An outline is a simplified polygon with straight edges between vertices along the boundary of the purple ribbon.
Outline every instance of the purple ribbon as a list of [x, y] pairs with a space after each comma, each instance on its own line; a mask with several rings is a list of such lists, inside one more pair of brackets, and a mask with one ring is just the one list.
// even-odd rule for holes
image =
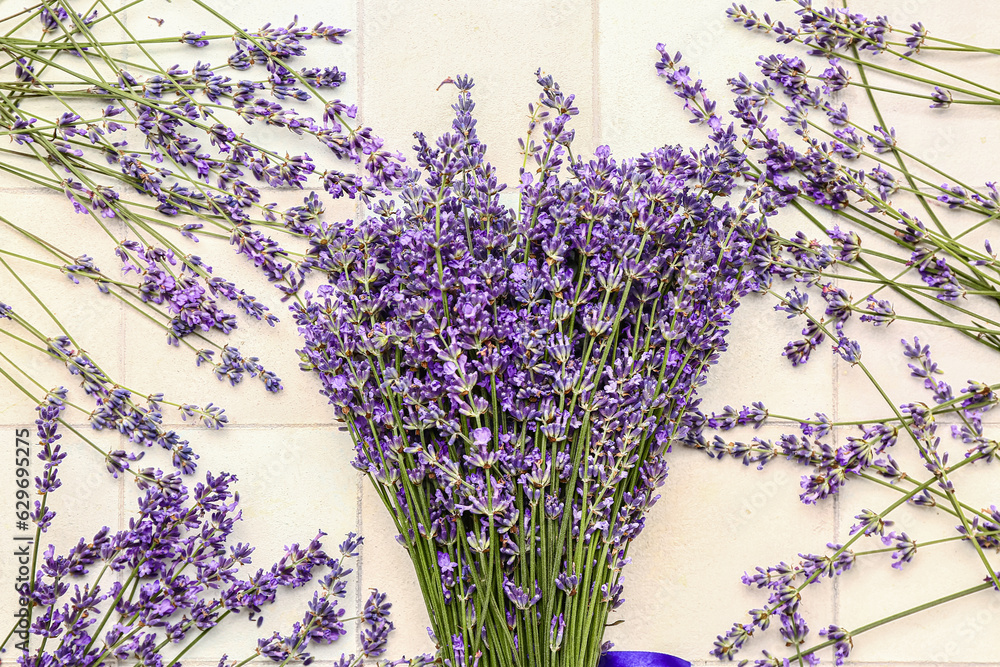
[[602, 656], [599, 667], [691, 667], [691, 663], [677, 657], [661, 653], [638, 651], [612, 651]]

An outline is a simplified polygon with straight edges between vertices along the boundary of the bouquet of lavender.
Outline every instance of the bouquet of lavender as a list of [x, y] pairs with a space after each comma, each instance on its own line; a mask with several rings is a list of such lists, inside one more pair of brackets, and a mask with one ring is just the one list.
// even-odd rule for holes
[[[741, 295], [759, 286], [752, 257], [777, 206], [770, 190], [753, 179], [736, 206], [727, 201], [748, 169], [734, 130], [715, 124], [710, 146], [696, 152], [668, 146], [619, 163], [604, 146], [589, 163], [572, 155], [569, 122], [578, 109], [551, 78], [538, 75], [542, 91], [522, 147], [538, 169], [522, 169], [517, 210], [503, 205], [501, 185], [476, 134], [470, 78], [458, 77], [453, 129], [432, 145], [418, 132], [416, 150], [422, 176], [412, 173], [397, 199], [372, 203], [370, 216], [358, 223], [324, 224], [311, 253], [330, 279], [294, 311], [304, 339], [303, 368], [315, 371], [355, 441], [355, 466], [368, 475], [399, 530], [398, 540], [412, 557], [441, 658], [449, 665], [596, 665], [609, 612], [623, 603], [621, 577], [629, 551], [667, 474], [665, 456], [674, 441], [687, 438], [704, 422], [694, 393], [726, 345], [727, 326]], [[531, 137], [541, 123], [544, 137], [538, 144]]]
[[[65, 665], [96, 667], [124, 660], [151, 667], [182, 667], [182, 659], [210, 634], [215, 636], [228, 617], [244, 613], [261, 628], [264, 610], [273, 606], [280, 591], [318, 583], [303, 619], [286, 633], [276, 632], [260, 638], [238, 662], [222, 655], [218, 667], [242, 666], [263, 657], [282, 665], [292, 662], [311, 663], [315, 648], [332, 644], [348, 633], [347, 624], [356, 620], [361, 627], [358, 654], [342, 654], [337, 665], [352, 667], [382, 655], [393, 625], [388, 619], [390, 606], [385, 595], [374, 589], [357, 617], [347, 617], [341, 602], [348, 593], [348, 559], [356, 557], [363, 539], [352, 533], [339, 545], [339, 557], [324, 552], [321, 532], [304, 547], [293, 543], [273, 566], [246, 577], [240, 572], [251, 563], [254, 546], [231, 539], [241, 517], [235, 475], [207, 473], [203, 482], [186, 485], [181, 474], [146, 468], [136, 474], [139, 504], [126, 529], [113, 533], [105, 526], [61, 555], [52, 544], [42, 550], [42, 536], [50, 530], [57, 515], [48, 501], [62, 485], [59, 468], [68, 453], [61, 447], [60, 417], [66, 406], [64, 388], [50, 391], [37, 409], [38, 457], [44, 468], [33, 484], [38, 497], [28, 518], [35, 527], [34, 537], [18, 537], [16, 555], [20, 565], [14, 586], [21, 603], [10, 631], [0, 636], [0, 656], [10, 650], [22, 667]], [[28, 498], [30, 481], [19, 474], [17, 498]], [[390, 664], [423, 665], [420, 659]]]

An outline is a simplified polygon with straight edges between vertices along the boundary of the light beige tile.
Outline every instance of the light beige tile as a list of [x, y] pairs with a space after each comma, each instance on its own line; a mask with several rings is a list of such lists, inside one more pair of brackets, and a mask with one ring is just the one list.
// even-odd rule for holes
[[[104, 468], [103, 458], [77, 437], [62, 426], [59, 431], [63, 437], [58, 443], [67, 455], [58, 468], [58, 477], [63, 485], [48, 495], [47, 506], [57, 513], [49, 532], [43, 533], [40, 542], [42, 552], [50, 544], [54, 545], [57, 553], [64, 554], [82, 538], [89, 540], [105, 525], [114, 533], [118, 529], [121, 486]], [[35, 494], [33, 479], [42, 473], [43, 463], [36, 458], [40, 449], [33, 425], [30, 431], [31, 454], [29, 490], [32, 494], [31, 503], [41, 498]], [[104, 438], [103, 444], [120, 447], [116, 433], [110, 440]], [[13, 499], [13, 471], [11, 467], [6, 478]], [[13, 430], [9, 428], [10, 440], [13, 441]], [[89, 438], [91, 433], [83, 432]], [[16, 531], [20, 535], [29, 534]]]
[[[0, 265], [0, 297], [45, 337], [63, 336], [63, 331], [31, 294], [35, 295], [76, 341], [109, 376], [121, 380], [123, 367], [118, 352], [122, 307], [113, 297], [101, 294], [94, 285], [84, 280], [75, 285], [61, 271], [6, 254], [2, 256], [16, 274], [16, 278]], [[102, 271], [113, 277], [117, 262], [113, 256], [113, 243], [91, 218], [74, 213], [71, 204], [61, 193], [30, 193], [4, 194], [7, 205], [2, 214], [12, 223], [55, 245], [73, 257], [89, 254]], [[5, 370], [12, 373], [36, 396], [61, 384], [73, 390], [80, 382], [69, 374], [63, 364], [4, 335], [0, 350], [44, 387], [40, 389], [14, 370], [11, 364], [3, 362]], [[0, 396], [0, 421], [7, 423], [33, 422], [35, 401], [28, 399], [4, 380], [4, 388]], [[64, 263], [12, 228], [0, 224], [0, 246], [6, 251], [55, 264]], [[3, 329], [42, 347], [47, 345], [11, 321], [3, 320]], [[111, 220], [106, 226], [115, 233], [120, 233], [120, 226]], [[80, 393], [75, 399], [92, 408], [91, 402]], [[82, 418], [71, 410], [67, 417], [76, 423]]]
[[[357, 98], [360, 73], [357, 66], [357, 3], [349, 0], [297, 3], [293, 10], [258, 0], [247, 2], [225, 0], [205, 4], [242, 29], [254, 33], [269, 23], [274, 27], [284, 27], [297, 18], [298, 24], [311, 27], [320, 22], [352, 30], [339, 46], [317, 38], [305, 41], [306, 55], [287, 60], [288, 66], [298, 71], [305, 67], [337, 67], [348, 75], [346, 82], [338, 88], [320, 91], [325, 100], [341, 99], [352, 102]], [[129, 12], [128, 27], [140, 39], [175, 37], [188, 30], [198, 33], [205, 31], [211, 35], [233, 34], [234, 29], [198, 5], [179, 5], [163, 0], [156, 0], [143, 6], [142, 12]], [[236, 50], [231, 39], [212, 40], [208, 47], [194, 48], [179, 44], [158, 45], [152, 53], [161, 67], [168, 67], [176, 63], [189, 70], [199, 61], [215, 64], [219, 73], [230, 77], [235, 81], [246, 79], [262, 81], [267, 79], [267, 69], [259, 65], [244, 71], [235, 71], [226, 66], [227, 59]], [[268, 127], [258, 121], [251, 127], [235, 115], [219, 111], [219, 118], [259, 145], [275, 148], [278, 154], [308, 152], [325, 169], [336, 163], [327, 159], [328, 150], [308, 135], [296, 135], [282, 128]], [[294, 109], [301, 115], [319, 119], [324, 107], [316, 100], [305, 102], [287, 99], [276, 101], [287, 109]], [[133, 60], [146, 64], [149, 60], [133, 47], [129, 47]], [[162, 26], [149, 19], [147, 15], [163, 20]]]
[[[774, 415], [807, 418], [818, 412], [828, 412], [833, 404], [833, 364], [828, 344], [819, 346], [813, 353], [808, 363], [795, 367], [781, 354], [787, 342], [801, 338], [800, 331], [804, 323], [802, 318], [787, 320], [782, 313], [772, 310], [776, 301], [772, 296], [748, 295], [735, 313], [727, 340], [730, 348], [720, 358], [719, 363], [710, 370], [707, 384], [698, 392], [702, 399], [702, 410], [706, 412], [717, 411], [727, 404], [737, 407], [761, 400]], [[791, 288], [776, 284], [775, 291]]]
[[[32, 64], [37, 77], [43, 82], [59, 82], [63, 84], [54, 88], [54, 92], [78, 91], [87, 89], [93, 81], [115, 81], [119, 65], [106, 63], [97, 51], [92, 49], [86, 62], [65, 49], [59, 52], [44, 50]], [[63, 114], [72, 110], [89, 119], [99, 118], [106, 101], [78, 96], [36, 95], [17, 99], [18, 113], [22, 118], [38, 118], [35, 128], [49, 125]], [[64, 175], [61, 168], [54, 169], [55, 174], [35, 158], [32, 147], [8, 143], [10, 137], [4, 137], [5, 148], [31, 156], [27, 158], [7, 153], [3, 157], [4, 166], [24, 167], [48, 178], [62, 179]], [[125, 34], [116, 23], [109, 19], [92, 25], [94, 36], [103, 42], [117, 43], [125, 39]], [[30, 20], [17, 33], [22, 39], [53, 41], [62, 33], [61, 29], [44, 34], [38, 17]], [[0, 187], [24, 188], [34, 186], [27, 180], [4, 171], [0, 171]], [[128, 54], [119, 46], [107, 46], [103, 51], [113, 58], [123, 58]], [[0, 80], [14, 80], [15, 67], [7, 67], [0, 75]], [[77, 33], [75, 40], [79, 43], [88, 41], [89, 37]], [[14, 26], [13, 22], [4, 22], [4, 33]], [[94, 152], [91, 157], [103, 163], [103, 158]], [[36, 144], [34, 148], [44, 155], [46, 151]], [[7, 101], [21, 97], [10, 94]], [[51, 140], [52, 131], [46, 133]], [[70, 85], [64, 85], [68, 81], [75, 82]], [[79, 6], [81, 13], [85, 7]], [[4, 62], [9, 54], [5, 53]]]
[[[259, 379], [245, 376], [240, 386], [230, 387], [228, 381], [220, 382], [206, 365], [196, 368], [194, 352], [185, 346], [177, 348], [167, 345], [166, 330], [142, 317], [130, 316], [127, 322], [125, 352], [127, 358], [144, 361], [128, 364], [128, 381], [144, 391], [162, 391], [172, 401], [202, 405], [213, 402], [224, 407], [232, 423], [265, 425], [276, 424], [331, 424], [334, 412], [320, 392], [321, 385], [317, 376], [299, 371], [299, 358], [296, 351], [302, 344], [287, 304], [280, 301], [281, 295], [247, 259], [237, 255], [227, 241], [205, 237], [196, 245], [171, 232], [169, 238], [185, 251], [200, 255], [213, 267], [213, 275], [226, 278], [265, 304], [280, 321], [273, 327], [248, 317], [232, 303], [222, 300], [219, 305], [224, 311], [237, 314], [238, 328], [226, 336], [215, 330], [206, 335], [217, 345], [234, 345], [246, 356], [257, 356], [267, 370], [275, 372], [281, 378], [284, 391], [268, 393]], [[193, 335], [188, 340], [197, 348], [216, 349]], [[165, 418], [172, 423], [180, 422], [180, 414], [165, 414]], [[301, 193], [288, 193], [289, 202], [301, 202]], [[285, 243], [281, 235], [276, 235], [278, 242]]]
[[[37, 185], [28, 181], [16, 171], [12, 173], [9, 169], [0, 169], [0, 190], [5, 196], [9, 193], [19, 193], [26, 190], [37, 190], [41, 191], [46, 188]], [[24, 157], [15, 156], [5, 157], [4, 162], [4, 167], [11, 167], [19, 169], [28, 169], [30, 174], [32, 169], [37, 169], [37, 161]]]
[[[608, 622], [622, 619], [626, 622], [609, 630], [606, 637], [615, 642], [617, 650], [650, 650], [670, 653], [691, 660], [706, 660], [717, 635], [726, 633], [734, 622], [747, 623], [747, 611], [765, 605], [766, 594], [742, 585], [740, 575], [757, 567], [796, 561], [796, 553], [820, 550], [832, 537], [834, 510], [832, 501], [809, 507], [799, 503], [799, 478], [805, 469], [783, 461], [774, 461], [762, 472], [733, 460], [717, 462], [694, 450], [678, 449], [671, 454], [671, 472], [661, 492], [662, 498], [647, 517], [645, 532], [636, 539], [624, 577], [626, 603]], [[823, 582], [804, 594], [803, 611], [823, 617], [832, 615], [832, 586]], [[774, 627], [762, 638], [750, 642], [739, 657], [751, 658], [761, 647], [775, 651], [781, 644]], [[766, 427], [756, 434], [773, 438], [783, 430]]]
[[[905, 337], [912, 346], [914, 336], [919, 338], [921, 345], [930, 345], [931, 356], [943, 372], [935, 378], [950, 383], [956, 398], [969, 380], [992, 382], [990, 369], [995, 367], [1000, 357], [998, 353], [973, 340], [941, 327], [910, 322], [898, 321], [887, 327], [875, 327], [855, 321], [847, 331], [848, 336], [859, 341], [862, 348], [862, 362], [891, 401], [891, 405], [882, 395], [860, 366], [854, 367], [842, 361], [838, 362], [838, 408], [842, 419], [873, 419], [894, 416], [893, 408], [913, 402], [925, 402], [929, 405], [935, 405], [932, 393], [924, 388], [922, 379], [913, 377], [908, 365], [914, 361], [905, 357], [900, 339]], [[893, 302], [897, 312], [912, 313], [915, 309], [909, 308], [898, 299]], [[954, 421], [956, 417], [944, 415], [942, 421]]]
[[[903, 566], [903, 572], [892, 569], [890, 555], [882, 554], [864, 557], [840, 583], [840, 625], [851, 629], [863, 625], [981, 583], [986, 573], [974, 550], [968, 543], [950, 543], [920, 547], [913, 561]], [[902, 619], [855, 638], [855, 651], [852, 657], [860, 661], [915, 660], [931, 659], [938, 663], [976, 661], [989, 650], [989, 633], [983, 631], [1000, 610], [995, 592], [985, 591]], [[922, 510], [920, 517], [910, 516], [908, 534], [919, 542], [954, 535], [954, 519], [941, 517], [940, 510], [913, 509]], [[864, 548], [877, 549], [883, 546], [877, 539], [867, 539]]]
[[[90, 449], [77, 437], [63, 427], [59, 431], [63, 437], [58, 443], [67, 455], [58, 468], [58, 477], [63, 485], [47, 495], [46, 506], [56, 513], [48, 532], [42, 533], [37, 543], [38, 563], [42, 562], [47, 548], [52, 544], [55, 556], [64, 556], [82, 539], [90, 541], [101, 528], [107, 526], [113, 534], [119, 527], [122, 483], [105, 472], [102, 458]], [[15, 452], [16, 438], [25, 433], [5, 425], [1, 430], [9, 452], [0, 463], [0, 477], [4, 490], [4, 504], [6, 519], [0, 526], [0, 538], [4, 545], [4, 557], [0, 559], [0, 575], [5, 585], [4, 595], [0, 595], [0, 611], [6, 619], [13, 618], [17, 603], [13, 588], [24, 572], [21, 568], [29, 564], [37, 544], [22, 539], [35, 537], [35, 526], [29, 522], [29, 530], [20, 530], [15, 521], [19, 516], [14, 512], [23, 512], [23, 505], [16, 505], [15, 491], [19, 479], [27, 479], [28, 502], [31, 507], [42, 498], [36, 494], [33, 478], [42, 473], [43, 463], [35, 457], [40, 449], [33, 422], [23, 426], [28, 434], [23, 438], [30, 450], [29, 477], [17, 478], [15, 455], [23, 452]], [[68, 583], [82, 585], [96, 579], [101, 566], [96, 566], [88, 575], [74, 578]], [[104, 442], [117, 447], [119, 436], [115, 434]], [[112, 573], [103, 578], [102, 585], [106, 586], [115, 580]], [[32, 411], [29, 418], [34, 419], [35, 415]]]
[[[852, 658], [864, 662], [883, 662], [889, 660], [933, 660], [936, 665], [957, 662], [977, 662], [989, 652], [991, 632], [987, 629], [994, 623], [1000, 610], [995, 592], [985, 591], [897, 621], [855, 638]], [[858, 566], [852, 577], [841, 584], [841, 624], [847, 627], [856, 627], [980, 583], [984, 572], [982, 565], [971, 561], [974, 556], [954, 545], [927, 547], [927, 553], [919, 553], [906, 572], [898, 572], [885, 563]], [[878, 597], [870, 594], [877, 589]]]
[[[961, 541], [919, 547], [920, 543], [958, 535], [955, 528], [961, 522], [944, 510], [948, 503], [940, 499], [938, 508], [903, 504], [885, 517], [894, 523], [886, 529], [905, 533], [918, 542], [918, 551], [912, 562], [903, 565], [902, 571], [892, 568], [893, 560], [890, 553], [860, 555], [854, 568], [840, 578], [838, 625], [851, 629], [977, 584], [987, 574], [972, 545]], [[982, 614], [994, 615], [1000, 608], [992, 606], [990, 593], [985, 592], [896, 621], [855, 638], [853, 658], [862, 661], [933, 660], [938, 664], [976, 660], [987, 645], [980, 621], [971, 620]], [[899, 491], [857, 480], [848, 484], [840, 495], [839, 541], [846, 541], [861, 509], [882, 512], [901, 498]], [[985, 472], [993, 476], [995, 490], [995, 472], [984, 469], [972, 470], [966, 469], [951, 476], [960, 498], [976, 509], [985, 489], [979, 475]], [[911, 439], [903, 436], [889, 453], [918, 484], [929, 477]], [[878, 537], [861, 537], [852, 548], [857, 552], [886, 548]], [[912, 483], [901, 483], [898, 489], [913, 489]]]
[[[235, 31], [225, 21], [230, 21], [241, 29], [254, 33], [268, 23], [273, 27], [286, 27], [296, 16], [299, 24], [311, 27], [321, 21], [327, 25], [355, 29], [357, 23], [356, 12], [357, 3], [346, 0], [323, 2], [311, 0], [297, 4], [293, 7], [282, 7], [262, 0], [205, 2], [206, 9], [196, 4], [180, 5], [164, 0], [153, 0], [143, 4], [140, 11], [125, 11], [125, 23], [134, 36], [141, 39], [179, 38], [186, 30], [198, 33], [204, 31], [211, 35], [230, 35]], [[195, 48], [181, 44], [159, 44], [151, 52], [160, 64], [168, 67], [174, 63], [193, 64], [197, 60], [222, 65], [234, 50], [231, 39], [212, 40], [209, 47]], [[305, 44], [313, 54], [324, 53], [328, 64], [350, 63], [348, 69], [353, 73], [353, 49], [348, 38], [343, 45], [320, 46], [314, 41]], [[149, 64], [133, 45], [129, 50], [137, 61]], [[306, 62], [302, 58], [290, 61], [298, 68]], [[243, 73], [237, 72], [233, 79], [245, 78]], [[246, 73], [263, 72], [263, 67]], [[150, 18], [162, 19], [162, 25]], [[223, 17], [215, 17], [210, 9]]]
[[[185, 478], [185, 483], [196, 484], [209, 471], [215, 473], [228, 472], [236, 475], [244, 518], [238, 529], [241, 539], [250, 541], [257, 547], [255, 563], [268, 566], [281, 556], [284, 544], [311, 540], [319, 529], [331, 535], [323, 542], [334, 548], [348, 531], [356, 531], [356, 489], [353, 470], [350, 466], [349, 440], [334, 428], [286, 428], [239, 427], [210, 432], [191, 428], [177, 431], [199, 455], [198, 471]], [[169, 470], [170, 466], [166, 453], [152, 449], [143, 460], [143, 464]], [[130, 484], [126, 506], [131, 508], [137, 493]]]
[[427, 633], [430, 622], [414, 569], [414, 565], [405, 549], [395, 539], [397, 532], [391, 518], [378, 495], [367, 479], [362, 479], [362, 524], [364, 536], [362, 592], [366, 595], [369, 589], [376, 588], [388, 594], [392, 607], [391, 619], [396, 628], [389, 641], [388, 654], [395, 657], [403, 655], [410, 656], [434, 652], [434, 646]]
[[[230, 423], [244, 425], [318, 424], [326, 425], [334, 423], [333, 412], [326, 399], [318, 393], [321, 387], [318, 379], [297, 370], [298, 360], [293, 349], [300, 343], [289, 335], [280, 343], [261, 344], [262, 339], [281, 339], [255, 321], [241, 324], [242, 336], [226, 339], [225, 344], [236, 345], [244, 355], [259, 356], [266, 369], [273, 371], [281, 378], [284, 389], [277, 393], [267, 392], [259, 379], [245, 376], [241, 384], [235, 387], [217, 379], [209, 367], [196, 368], [194, 353], [189, 350], [170, 347], [160, 335], [133, 328], [128, 329], [126, 348], [130, 359], [135, 355], [147, 361], [145, 365], [129, 366], [129, 380], [144, 391], [162, 391], [169, 401], [205, 406], [209, 403], [224, 407]], [[165, 419], [174, 425], [181, 423], [181, 413], [171, 409], [164, 412]]]
[[476, 104], [477, 134], [489, 147], [488, 160], [498, 168], [501, 182], [516, 183], [521, 162], [517, 141], [527, 130], [527, 104], [537, 103], [539, 91], [533, 72], [539, 68], [554, 76], [564, 92], [575, 95], [580, 114], [570, 123], [576, 134], [574, 153], [585, 154], [594, 149], [592, 127], [596, 102], [592, 88], [592, 30], [591, 3], [580, 0], [557, 0], [538, 3], [480, 2], [436, 2], [417, 5], [396, 0], [377, 0], [365, 3], [362, 28], [365, 85], [361, 110], [365, 124], [372, 126], [392, 150], [401, 150], [412, 163], [413, 132], [422, 130], [430, 142], [449, 129], [456, 97], [453, 85], [438, 86], [445, 78], [463, 74], [471, 75], [477, 84], [472, 92]]
[[[646, 0], [624, 3], [604, 0], [599, 8], [599, 73], [601, 142], [609, 144], [613, 150], [633, 154], [668, 144], [679, 144], [700, 148], [708, 142], [705, 126], [689, 124], [690, 115], [682, 109], [683, 103], [657, 74], [654, 66], [660, 57], [655, 47], [662, 42], [670, 53], [683, 52], [682, 66], [690, 66], [690, 78], [703, 80], [710, 97], [718, 102], [717, 112], [724, 123], [730, 122], [728, 101], [731, 97], [726, 81], [741, 72], [753, 75], [755, 58], [770, 49], [768, 37], [751, 34], [726, 19], [725, 11], [732, 3], [719, 0], [709, 2], [676, 4]], [[785, 17], [790, 8], [770, 4], [764, 9], [777, 17]]]

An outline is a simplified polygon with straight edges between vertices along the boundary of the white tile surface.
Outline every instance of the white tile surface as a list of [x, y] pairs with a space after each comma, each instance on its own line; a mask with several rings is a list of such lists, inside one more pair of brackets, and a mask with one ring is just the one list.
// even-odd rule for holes
[[[75, 285], [59, 270], [34, 264], [24, 259], [5, 254], [3, 258], [17, 277], [0, 264], [0, 300], [9, 305], [45, 337], [56, 337], [64, 333], [53, 317], [69, 331], [75, 341], [112, 378], [122, 381], [123, 367], [117, 344], [107, 342], [118, 340], [122, 326], [122, 306], [115, 298], [99, 293], [96, 287], [86, 279]], [[89, 254], [102, 271], [113, 276], [117, 264], [108, 235], [94, 224], [93, 220], [77, 214], [62, 193], [36, 191], [17, 195], [10, 194], [0, 195], [0, 199], [17, 203], [3, 208], [3, 216], [12, 223], [46, 239], [73, 257]], [[40, 389], [20, 375], [18, 380], [38, 398], [48, 389], [62, 385], [72, 390], [79, 387], [79, 381], [67, 374], [62, 363], [29, 349], [22, 343], [3, 335], [0, 350], [32, 375], [45, 389]], [[5, 381], [0, 400], [0, 422], [14, 424], [34, 421], [34, 403]], [[9, 226], [0, 223], [0, 246], [5, 251], [35, 258], [61, 266], [64, 262], [38, 250], [34, 244]], [[43, 346], [47, 344], [15, 325], [4, 328], [35, 345]], [[113, 220], [105, 223], [111, 233], [121, 234], [122, 227]], [[84, 417], [71, 410], [66, 416], [76, 424]], [[47, 314], [31, 293], [43, 301], [52, 315]]]
[[362, 505], [362, 527], [365, 537], [362, 556], [363, 566], [362, 590], [367, 594], [368, 589], [375, 588], [388, 594], [396, 630], [390, 637], [390, 654], [411, 656], [427, 652], [433, 652], [434, 646], [426, 632], [430, 624], [428, 613], [425, 608], [413, 564], [409, 558], [406, 551], [395, 539], [397, 532], [392, 520], [378, 495], [367, 480], [363, 478], [361, 499]]
[[[349, 532], [358, 532], [358, 507], [356, 497], [356, 476], [352, 468], [343, 464], [345, 444], [334, 428], [237, 428], [216, 433], [190, 429], [180, 432], [200, 454], [199, 470], [191, 481], [204, 478], [205, 471], [235, 473], [238, 479], [233, 488], [239, 495], [243, 517], [234, 530], [228, 544], [247, 543], [255, 546], [252, 563], [241, 569], [241, 576], [248, 577], [260, 569], [268, 570], [284, 553], [284, 546], [295, 543], [305, 546], [322, 530], [328, 534], [322, 540], [326, 552], [332, 556], [339, 554], [337, 547]], [[217, 661], [223, 652], [240, 659], [250, 655], [256, 646], [256, 639], [276, 631], [288, 633], [294, 623], [301, 620], [323, 571], [317, 569], [315, 582], [297, 589], [280, 589], [277, 603], [264, 610], [264, 624], [259, 629], [243, 617], [230, 617], [219, 635], [211, 634], [187, 654], [190, 658]], [[348, 577], [348, 594], [343, 603], [349, 617], [354, 615], [361, 582], [355, 574]], [[326, 650], [318, 651], [317, 657], [353, 650], [352, 634]], [[126, 521], [134, 512], [138, 490], [130, 484], [126, 487], [124, 517]], [[148, 458], [166, 466], [165, 451], [151, 451]]]
[[447, 85], [435, 90], [445, 78], [463, 74], [471, 75], [476, 83], [473, 93], [478, 118], [477, 133], [490, 148], [488, 159], [497, 167], [504, 182], [515, 182], [522, 162], [517, 142], [527, 130], [527, 104], [537, 103], [539, 91], [534, 74], [538, 68], [554, 76], [564, 92], [575, 94], [580, 113], [570, 125], [576, 132], [574, 151], [590, 151], [594, 148], [593, 121], [596, 104], [593, 92], [593, 30], [592, 3], [582, 0], [551, 0], [543, 2], [455, 2], [409, 3], [398, 0], [374, 0], [363, 4], [364, 105], [362, 118], [412, 161], [413, 131], [423, 131], [430, 139], [449, 129], [456, 89]]
[[[833, 531], [834, 503], [807, 508], [798, 501], [800, 469], [776, 462], [763, 471], [745, 468], [736, 460], [713, 461], [701, 452], [684, 449], [673, 452], [671, 469], [659, 501], [648, 516], [645, 532], [637, 539], [630, 554], [633, 560], [624, 577], [626, 603], [608, 622], [624, 619], [624, 623], [609, 630], [608, 636], [619, 650], [656, 650], [682, 656], [690, 660], [712, 659], [707, 655], [717, 634], [724, 634], [734, 622], [747, 622], [747, 610], [763, 606], [767, 596], [740, 583], [742, 573], [782, 562], [795, 562], [797, 552], [821, 550]], [[826, 617], [833, 610], [832, 586], [824, 582], [805, 594], [804, 610]], [[763, 638], [749, 644], [742, 657], [752, 657], [752, 649], [781, 647], [774, 627]], [[738, 439], [747, 440], [754, 435], [766, 438], [781, 434], [780, 430], [765, 428], [753, 433], [741, 432]]]

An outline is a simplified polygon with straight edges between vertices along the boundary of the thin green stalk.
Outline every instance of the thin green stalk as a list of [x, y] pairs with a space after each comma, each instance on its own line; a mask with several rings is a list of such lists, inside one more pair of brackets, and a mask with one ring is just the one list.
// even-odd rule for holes
[[[849, 631], [849, 636], [853, 637], [895, 621], [952, 601], [992, 588], [992, 584], [987, 582], [979, 584], [907, 609], [884, 618], [858, 627]], [[800, 654], [807, 655], [812, 654], [819, 650], [832, 646], [838, 642], [834, 640], [827, 640], [803, 650]]]

